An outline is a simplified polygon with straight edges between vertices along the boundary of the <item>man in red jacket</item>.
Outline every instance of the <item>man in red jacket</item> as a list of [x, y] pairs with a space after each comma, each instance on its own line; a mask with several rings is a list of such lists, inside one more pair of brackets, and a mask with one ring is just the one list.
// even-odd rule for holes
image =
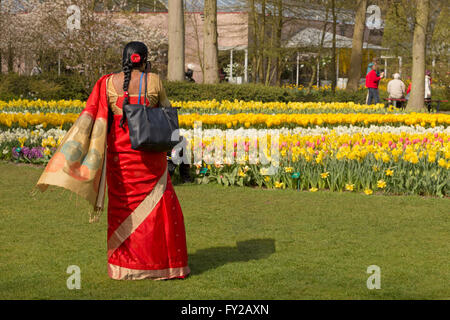
[[368, 88], [369, 92], [368, 97], [367, 104], [372, 104], [372, 99], [375, 104], [379, 103], [379, 97], [378, 86], [379, 82], [384, 76], [384, 72], [381, 72], [379, 76], [377, 74], [376, 69], [378, 65], [374, 64], [373, 66], [372, 64], [372, 69], [366, 76], [366, 87]]

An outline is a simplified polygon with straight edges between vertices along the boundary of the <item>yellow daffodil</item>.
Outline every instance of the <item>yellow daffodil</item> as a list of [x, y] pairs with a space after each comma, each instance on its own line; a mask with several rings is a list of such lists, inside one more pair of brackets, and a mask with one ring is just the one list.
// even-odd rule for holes
[[386, 187], [386, 182], [383, 180], [378, 180], [377, 183], [377, 187], [382, 189]]
[[325, 173], [321, 173], [321, 178], [325, 179], [328, 178], [329, 174], [329, 172], [323, 172]]

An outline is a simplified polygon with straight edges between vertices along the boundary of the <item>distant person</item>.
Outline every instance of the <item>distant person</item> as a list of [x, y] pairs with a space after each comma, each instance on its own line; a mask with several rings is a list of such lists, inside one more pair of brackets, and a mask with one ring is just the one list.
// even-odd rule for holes
[[372, 70], [366, 75], [366, 86], [368, 89], [368, 93], [367, 104], [379, 103], [379, 92], [378, 90], [379, 82], [384, 76], [384, 72], [381, 72], [379, 76], [377, 74], [377, 64], [373, 64], [372, 66]]
[[425, 97], [425, 103], [428, 110], [429, 111], [431, 111], [431, 81], [432, 83], [431, 76], [431, 71], [427, 70], [426, 69], [425, 76], [425, 94], [424, 99]]
[[[406, 88], [404, 83], [400, 78], [400, 74], [396, 72], [393, 76], [394, 79], [388, 82], [387, 86], [387, 90], [390, 99], [403, 99], [405, 95], [405, 92]], [[403, 108], [403, 101], [396, 101], [395, 103], [396, 107], [401, 108]]]
[[[190, 175], [190, 164], [187, 164], [183, 162], [179, 164], [179, 171], [182, 183], [188, 183], [193, 181], [192, 177]], [[168, 171], [171, 177], [172, 177], [175, 171], [177, 166], [172, 160], [172, 151], [168, 151], [167, 153], [168, 167]], [[196, 82], [193, 78], [193, 69], [192, 71], [193, 65], [189, 64], [186, 72], [185, 73], [185, 80], [189, 82]], [[182, 157], [183, 155], [183, 150], [179, 151], [179, 156]]]
[[[432, 84], [431, 72], [428, 70], [426, 70], [425, 75], [425, 89], [424, 94], [425, 104], [429, 112], [431, 109], [431, 82]], [[411, 81], [406, 91], [406, 99], [409, 100], [411, 90], [412, 86], [412, 82]]]
[[[373, 61], [369, 63], [366, 72], [366, 76], [372, 69], [375, 64], [375, 69], [377, 73], [377, 77], [378, 76], [380, 75], [378, 69], [379, 58], [375, 57], [371, 60]], [[366, 104], [368, 104], [369, 92], [368, 92], [366, 96]]]
[[38, 75], [42, 73], [42, 71], [40, 67], [38, 66], [34, 66], [36, 67], [33, 67], [30, 74], [31, 76], [36, 75]]
[[412, 86], [411, 77], [408, 77], [409, 82], [410, 80], [408, 87], [406, 91], [406, 94], [405, 99], [408, 100], [409, 100], [410, 93]]
[[219, 81], [221, 82], [225, 82], [226, 80], [226, 75], [223, 68], [220, 68], [219, 73]]
[[189, 68], [188, 68], [186, 72], [185, 73], [185, 80], [191, 82], [195, 82], [195, 80], [193, 78], [193, 70]]
[[380, 74], [378, 70], [379, 60], [377, 57], [374, 57], [372, 61], [372, 62], [369, 63], [366, 71], [366, 75], [371, 71], [373, 66], [376, 65], [376, 68], [377, 76], [381, 75]]

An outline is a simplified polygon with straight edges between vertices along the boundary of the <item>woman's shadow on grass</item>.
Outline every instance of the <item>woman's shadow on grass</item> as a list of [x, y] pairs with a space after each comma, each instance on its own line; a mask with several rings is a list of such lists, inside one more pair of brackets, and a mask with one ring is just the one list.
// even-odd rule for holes
[[250, 260], [254, 260], [265, 259], [275, 252], [275, 240], [266, 238], [267, 239], [253, 239], [242, 241], [238, 241], [234, 247], [228, 246], [207, 248], [198, 250], [194, 253], [189, 255], [189, 265], [192, 274], [200, 274], [208, 270], [217, 268], [228, 263], [237, 262], [246, 262]]

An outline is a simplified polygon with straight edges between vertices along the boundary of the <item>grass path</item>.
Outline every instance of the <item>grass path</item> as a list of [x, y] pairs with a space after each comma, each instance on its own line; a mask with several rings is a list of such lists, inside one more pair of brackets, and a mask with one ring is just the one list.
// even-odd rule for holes
[[[88, 224], [88, 205], [65, 192], [55, 191], [30, 197], [30, 192], [43, 168], [0, 163], [0, 299], [450, 299], [450, 199], [394, 196], [366, 196], [361, 194], [320, 192], [312, 193], [287, 190], [267, 190], [209, 185], [180, 185], [175, 187], [185, 216], [191, 276], [185, 280], [159, 281], [117, 281], [107, 278], [106, 259], [106, 213], [98, 224]], [[68, 290], [66, 286], [67, 275], [66, 270], [70, 264], [81, 267], [81, 290]], [[369, 276], [366, 272], [368, 265], [378, 265], [381, 269], [381, 290], [367, 290], [366, 283]]]

